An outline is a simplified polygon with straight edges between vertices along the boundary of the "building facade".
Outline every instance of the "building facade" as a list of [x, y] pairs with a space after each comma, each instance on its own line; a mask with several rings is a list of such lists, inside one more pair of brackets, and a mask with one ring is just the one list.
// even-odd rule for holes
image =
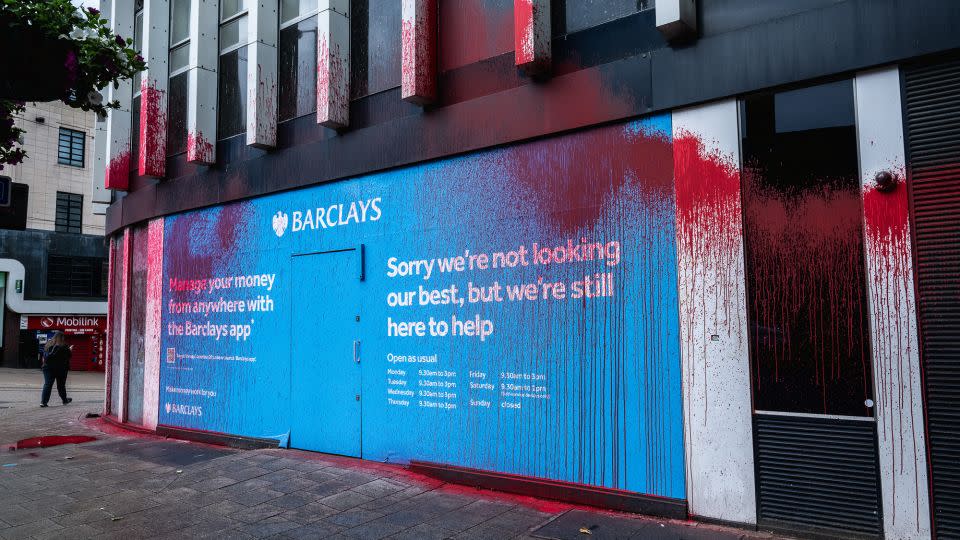
[[94, 115], [58, 102], [28, 103], [15, 122], [24, 131], [22, 145], [28, 156], [21, 164], [4, 168], [3, 191], [9, 194], [8, 204], [0, 207], [0, 288], [4, 301], [0, 320], [3, 331], [0, 340], [0, 366], [35, 368], [40, 366], [39, 349], [53, 331], [62, 330], [73, 348], [72, 369], [104, 371], [105, 367], [105, 324], [108, 269], [107, 248], [103, 238], [106, 205], [93, 202], [90, 178], [93, 163]]
[[120, 0], [100, 3], [117, 33], [134, 37], [149, 65], [141, 80], [110, 91], [123, 105], [97, 126], [96, 190], [127, 192], [107, 210], [110, 264], [106, 414], [117, 421], [180, 436], [234, 439], [401, 463], [445, 478], [634, 511], [806, 533], [893, 538], [951, 537], [960, 531], [956, 457], [960, 424], [951, 412], [959, 388], [960, 188], [956, 166], [960, 137], [960, 5], [948, 0], [812, 0], [760, 3], [749, 0], [553, 2], [537, 0], [284, 1]]

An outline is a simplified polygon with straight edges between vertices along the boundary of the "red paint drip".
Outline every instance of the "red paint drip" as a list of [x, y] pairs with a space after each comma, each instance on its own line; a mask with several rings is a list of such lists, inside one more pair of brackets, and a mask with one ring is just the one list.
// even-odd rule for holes
[[79, 444], [93, 441], [98, 439], [96, 437], [77, 435], [70, 435], [66, 436], [48, 436], [36, 437], [19, 440], [13, 445], [11, 445], [11, 449], [15, 450], [31, 448], [45, 448], [68, 444]]
[[345, 126], [347, 122], [347, 115], [349, 100], [347, 80], [348, 75], [345, 62], [338, 43], [331, 48], [328, 42], [329, 36], [321, 32], [318, 37], [317, 96], [317, 122], [323, 125], [336, 128]]
[[402, 61], [401, 65], [402, 99], [421, 104], [432, 102], [436, 97], [436, 5], [435, 0], [414, 0], [415, 10], [411, 13], [405, 10], [401, 28], [402, 38]]
[[[803, 188], [782, 189], [768, 186], [760, 171], [745, 167], [743, 181], [744, 220], [747, 233], [745, 246], [751, 306], [752, 345], [757, 393], [754, 400], [759, 409], [787, 399], [806, 404], [810, 412], [835, 413], [827, 402], [845, 404], [844, 414], [851, 412], [850, 407], [859, 407], [870, 393], [871, 378], [866, 300], [862, 277], [865, 273], [860, 192], [843, 181], [829, 182], [813, 181]], [[819, 388], [819, 403], [814, 409], [812, 400], [797, 389], [809, 386]], [[780, 394], [792, 392], [790, 399]]]
[[[708, 384], [707, 371], [710, 359], [705, 350], [695, 351], [698, 343], [705, 347], [711, 334], [722, 332], [738, 341], [743, 338], [742, 316], [744, 296], [742, 214], [740, 198], [740, 172], [733, 156], [724, 155], [715, 149], [709, 150], [697, 136], [688, 132], [679, 134], [674, 140], [674, 160], [676, 191], [678, 254], [681, 280], [679, 285], [685, 288], [681, 303], [681, 332], [686, 349], [703, 358], [703, 391], [704, 421], [706, 416]], [[699, 374], [692, 372], [688, 376], [693, 380]]]
[[440, 70], [444, 71], [453, 69], [509, 52], [514, 48], [513, 13], [513, 5], [508, 11], [501, 8], [492, 8], [490, 2], [483, 0], [443, 0], [443, 7], [440, 11], [439, 38], [440, 42], [439, 53]]
[[517, 66], [525, 66], [535, 62], [535, 15], [536, 17], [534, 0], [514, 0], [514, 32], [515, 62]]
[[142, 176], [162, 177], [165, 173], [167, 123], [166, 91], [158, 88], [155, 80], [151, 85], [146, 81], [141, 82], [141, 105], [139, 123], [139, 140], [138, 173]]
[[214, 156], [213, 145], [204, 137], [202, 132], [188, 133], [187, 140], [187, 161], [208, 164], [214, 164]]
[[131, 166], [130, 158], [131, 158], [129, 150], [125, 150], [114, 157], [109, 162], [106, 169], [105, 178], [105, 188], [116, 190], [127, 190], [129, 186], [129, 177]]

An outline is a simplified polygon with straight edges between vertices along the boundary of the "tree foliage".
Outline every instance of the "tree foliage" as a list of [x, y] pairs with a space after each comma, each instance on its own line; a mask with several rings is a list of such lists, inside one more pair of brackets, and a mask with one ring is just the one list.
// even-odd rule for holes
[[[0, 37], [4, 46], [4, 73], [8, 80], [0, 88], [0, 169], [5, 164], [18, 164], [25, 156], [23, 149], [16, 147], [23, 130], [14, 125], [13, 116], [23, 110], [24, 102], [57, 99], [72, 107], [105, 115], [108, 109], [120, 107], [118, 101], [105, 102], [101, 90], [111, 85], [117, 88], [121, 80], [133, 78], [146, 67], [143, 59], [133, 47], [133, 38], [116, 35], [110, 30], [107, 20], [94, 8], [79, 9], [68, 0], [0, 0], [0, 27], [5, 28], [6, 35]], [[39, 72], [37, 66], [44, 66]]]

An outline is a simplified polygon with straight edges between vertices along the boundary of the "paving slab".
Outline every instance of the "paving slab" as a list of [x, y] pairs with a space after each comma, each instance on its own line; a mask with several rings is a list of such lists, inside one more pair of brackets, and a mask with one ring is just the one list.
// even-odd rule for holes
[[258, 538], [431, 539], [556, 539], [597, 540], [605, 538], [703, 539], [772, 539], [767, 533], [609, 512], [448, 484], [410, 472], [403, 467], [293, 450], [263, 449], [244, 451], [129, 432], [83, 417], [100, 411], [103, 397], [103, 376], [71, 374], [69, 382], [74, 404], [38, 408], [41, 374], [0, 369], [0, 388], [6, 408], [0, 409], [0, 442], [10, 443], [24, 438], [54, 435], [90, 435], [97, 440], [81, 444], [7, 452], [0, 458], [0, 539], [113, 538], [121, 539], [212, 538], [219, 540]]

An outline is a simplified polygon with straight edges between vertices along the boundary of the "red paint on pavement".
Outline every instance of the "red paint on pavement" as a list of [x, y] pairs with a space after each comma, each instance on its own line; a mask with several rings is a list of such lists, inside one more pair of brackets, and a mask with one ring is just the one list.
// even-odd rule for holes
[[10, 446], [10, 450], [17, 450], [31, 448], [45, 448], [68, 444], [79, 444], [93, 441], [98, 439], [96, 437], [79, 435], [68, 435], [66, 436], [48, 436], [34, 437], [20, 440]]

